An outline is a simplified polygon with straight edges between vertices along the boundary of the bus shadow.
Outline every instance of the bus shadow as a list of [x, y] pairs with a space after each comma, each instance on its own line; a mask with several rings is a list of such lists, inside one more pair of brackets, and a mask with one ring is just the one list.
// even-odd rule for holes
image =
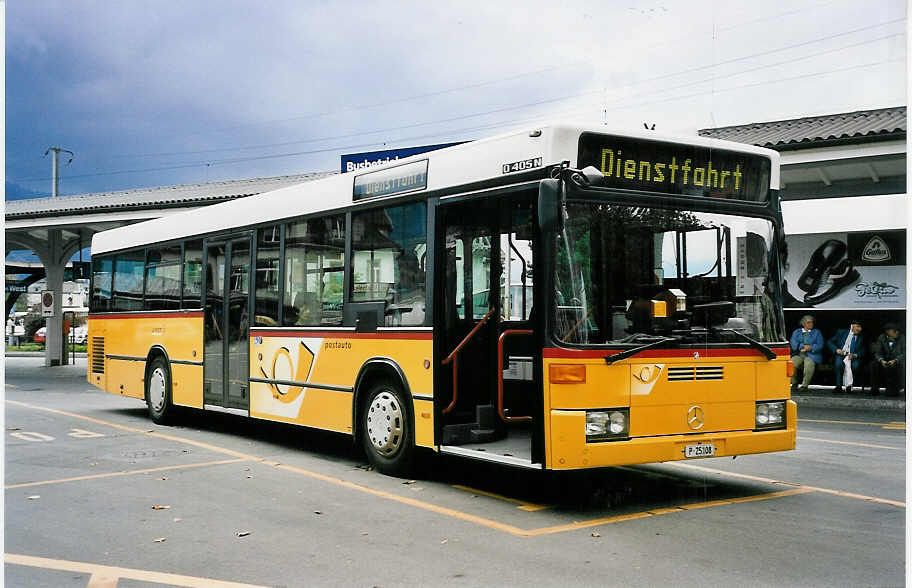
[[783, 488], [760, 482], [706, 475], [700, 472], [672, 471], [657, 464], [605, 468], [576, 472], [543, 472], [523, 470], [441, 456], [436, 460], [445, 462], [446, 466], [430, 474], [433, 479], [441, 483], [466, 487], [521, 503], [534, 505], [550, 512], [589, 517], [622, 515], [638, 512], [695, 505], [753, 497], [778, 491]]
[[[674, 471], [657, 464], [605, 468], [569, 472], [535, 471], [428, 452], [420, 452], [414, 477], [420, 480], [496, 496], [513, 502], [533, 505], [549, 512], [588, 517], [614, 515], [750, 497], [777, 491], [782, 488], [760, 482], [715, 476], [693, 471]], [[158, 432], [189, 430], [223, 435], [230, 438], [270, 444], [276, 451], [296, 451], [354, 469], [371, 470], [364, 453], [347, 435], [270, 421], [262, 421], [229, 414], [185, 409], [179, 412], [171, 426], [159, 428]], [[111, 409], [112, 414], [148, 419], [145, 408]]]

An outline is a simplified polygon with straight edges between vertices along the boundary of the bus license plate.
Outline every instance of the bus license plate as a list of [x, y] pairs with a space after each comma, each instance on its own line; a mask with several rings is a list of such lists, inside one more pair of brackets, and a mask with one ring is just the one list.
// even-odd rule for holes
[[704, 443], [706, 444], [687, 445], [685, 448], [685, 458], [693, 458], [714, 456], [716, 447], [711, 443]]

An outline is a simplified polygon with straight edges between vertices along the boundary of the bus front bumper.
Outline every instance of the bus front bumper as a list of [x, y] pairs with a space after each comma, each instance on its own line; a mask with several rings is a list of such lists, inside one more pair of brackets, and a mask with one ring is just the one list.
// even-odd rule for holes
[[585, 442], [585, 411], [567, 410], [551, 410], [551, 443], [547, 468], [556, 470], [590, 468], [685, 460], [692, 461], [702, 457], [686, 457], [687, 446], [712, 444], [714, 450], [711, 457], [722, 457], [790, 450], [795, 449], [796, 437], [797, 405], [790, 399], [787, 404], [787, 428], [764, 431], [743, 430], [643, 437], [619, 441]]

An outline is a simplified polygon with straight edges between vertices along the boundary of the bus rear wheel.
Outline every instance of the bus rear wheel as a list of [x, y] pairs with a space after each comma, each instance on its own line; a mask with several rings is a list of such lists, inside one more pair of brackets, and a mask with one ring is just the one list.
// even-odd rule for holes
[[169, 367], [166, 361], [160, 355], [151, 362], [146, 380], [145, 393], [149, 415], [156, 424], [167, 424], [173, 416], [173, 408], [171, 400], [171, 376]]
[[396, 476], [407, 476], [412, 469], [415, 454], [413, 426], [405, 396], [400, 387], [388, 382], [381, 382], [370, 389], [361, 413], [361, 436], [364, 449], [372, 466], [381, 473]]

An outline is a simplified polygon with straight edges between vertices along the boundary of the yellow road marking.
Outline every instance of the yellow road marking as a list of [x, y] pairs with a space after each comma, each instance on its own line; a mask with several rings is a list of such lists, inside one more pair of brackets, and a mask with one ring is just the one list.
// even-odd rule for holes
[[536, 512], [552, 508], [552, 505], [544, 505], [532, 503], [501, 495], [461, 485], [453, 485], [451, 487], [464, 491], [493, 498], [519, 505], [517, 508], [527, 512]]
[[828, 443], [846, 445], [894, 450], [900, 451], [904, 451], [905, 447], [890, 446], [857, 442], [842, 441], [825, 439], [810, 437], [798, 436], [797, 439], [802, 440], [814, 441]]
[[123, 430], [192, 445], [245, 460], [258, 462], [315, 479], [410, 506], [521, 537], [530, 537], [556, 533], [605, 524], [609, 524], [699, 508], [701, 504], [715, 506], [775, 498], [814, 491], [826, 492], [848, 497], [862, 499], [905, 507], [904, 503], [856, 495], [751, 476], [674, 462], [670, 464], [736, 477], [758, 480], [780, 485], [799, 486], [792, 490], [742, 498], [700, 503], [680, 507], [635, 513], [537, 529], [528, 530], [454, 509], [433, 504], [354, 483], [343, 479], [243, 453], [202, 442], [113, 423], [78, 414], [7, 399], [6, 402], [33, 409], [71, 417]]
[[903, 502], [847, 492], [836, 490], [810, 486], [767, 478], [743, 474], [735, 473], [717, 469], [676, 462], [667, 462], [669, 465], [732, 477], [762, 482], [770, 484], [781, 485], [796, 486], [818, 492], [836, 495], [838, 496], [906, 508], [906, 504]]
[[624, 515], [595, 519], [550, 527], [541, 528], [528, 531], [528, 536], [538, 536], [563, 532], [651, 517], [684, 512], [691, 510], [771, 499], [812, 492], [812, 490], [803, 488], [783, 491], [760, 495], [690, 504], [676, 507], [656, 509]]
[[904, 423], [898, 422], [883, 423], [879, 422], [844, 421], [832, 420], [806, 419], [798, 419], [798, 422], [826, 423], [833, 424], [848, 424], [855, 425], [878, 426], [893, 426], [899, 424], [905, 425]]
[[91, 574], [89, 586], [102, 586], [106, 584], [93, 584], [93, 581], [100, 582], [104, 580], [124, 579], [186, 587], [199, 588], [211, 587], [216, 588], [263, 588], [256, 585], [232, 582], [160, 572], [151, 571], [72, 561], [46, 558], [6, 553], [4, 557], [6, 564], [10, 564], [72, 572]]
[[247, 460], [239, 458], [222, 460], [161, 467], [135, 470], [124, 470], [116, 472], [103, 473], [59, 479], [13, 484], [4, 486], [4, 489], [11, 489], [78, 481], [133, 475], [165, 471], [219, 465], [242, 462]]
[[93, 574], [90, 578], [86, 588], [117, 588], [119, 578], [99, 575], [101, 574]]
[[892, 422], [882, 427], [883, 429], [892, 430], [906, 430], [906, 423], [900, 421], [898, 422]]

